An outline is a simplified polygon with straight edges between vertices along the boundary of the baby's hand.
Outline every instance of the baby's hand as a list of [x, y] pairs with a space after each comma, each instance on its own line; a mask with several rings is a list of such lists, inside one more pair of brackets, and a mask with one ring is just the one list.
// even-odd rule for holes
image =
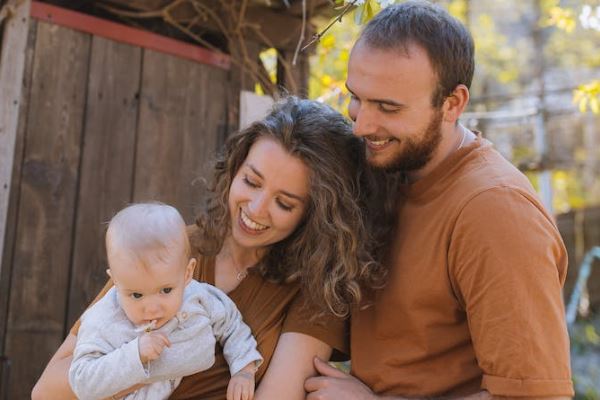
[[255, 382], [255, 376], [256, 368], [254, 363], [251, 363], [231, 377], [227, 390], [227, 400], [252, 400], [254, 396]]
[[163, 333], [155, 332], [150, 332], [142, 335], [139, 339], [139, 349], [140, 359], [142, 363], [144, 363], [158, 359], [165, 347], [170, 347], [171, 344], [168, 338]]

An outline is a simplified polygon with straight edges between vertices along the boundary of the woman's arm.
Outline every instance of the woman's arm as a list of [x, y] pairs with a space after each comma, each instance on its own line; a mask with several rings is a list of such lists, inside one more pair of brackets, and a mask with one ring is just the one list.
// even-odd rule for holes
[[32, 394], [32, 400], [55, 400], [77, 399], [71, 388], [68, 379], [69, 369], [72, 359], [72, 357], [76, 342], [76, 336], [70, 333], [66, 338], [49, 362], [33, 389]]
[[315, 355], [327, 361], [331, 355], [332, 348], [320, 340], [306, 334], [291, 332], [286, 332], [281, 335], [268, 368], [256, 391], [254, 400], [286, 399], [293, 400], [305, 400], [304, 382], [307, 378], [316, 375], [313, 362]]

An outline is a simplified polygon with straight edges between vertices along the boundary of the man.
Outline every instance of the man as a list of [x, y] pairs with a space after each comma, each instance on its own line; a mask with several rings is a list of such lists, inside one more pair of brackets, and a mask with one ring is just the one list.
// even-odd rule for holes
[[373, 306], [358, 307], [352, 315], [351, 330], [352, 376], [344, 374], [315, 359], [315, 366], [322, 376], [306, 380], [307, 399], [344, 399], [447, 398], [568, 398], [574, 394], [570, 377], [569, 350], [561, 291], [566, 276], [567, 254], [552, 218], [544, 209], [527, 179], [494, 150], [489, 142], [457, 123], [467, 104], [474, 67], [472, 39], [466, 28], [442, 9], [426, 2], [410, 2], [386, 8], [365, 27], [354, 47], [349, 62], [347, 86], [352, 96], [349, 108], [356, 136], [364, 137], [369, 161], [373, 167], [405, 174], [406, 181], [399, 190], [397, 224], [388, 255], [389, 275], [386, 287], [375, 294]]

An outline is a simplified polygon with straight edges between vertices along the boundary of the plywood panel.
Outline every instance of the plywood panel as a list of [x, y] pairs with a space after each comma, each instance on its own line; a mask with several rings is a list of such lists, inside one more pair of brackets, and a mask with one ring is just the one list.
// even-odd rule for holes
[[108, 279], [105, 271], [107, 267], [104, 244], [105, 222], [109, 220], [114, 213], [131, 201], [131, 190], [133, 179], [136, 123], [138, 107], [138, 91], [140, 83], [141, 49], [99, 37], [93, 37], [91, 53], [84, 136], [80, 177], [73, 260], [68, 312], [68, 326], [74, 322]]
[[30, 107], [28, 117], [14, 257], [5, 352], [12, 360], [10, 399], [28, 399], [32, 387], [50, 356], [63, 339], [64, 330], [77, 184], [90, 42], [89, 36], [63, 28], [38, 23]]
[[178, 208], [188, 223], [192, 221], [200, 190], [198, 184], [193, 186], [194, 181], [208, 171], [209, 163], [214, 157], [219, 137], [224, 135], [226, 107], [226, 73], [220, 70], [146, 50], [143, 59], [143, 67], [135, 174], [134, 201], [159, 200], [173, 205]]
[[[30, 1], [19, 1], [11, 0], [5, 5], [11, 8], [11, 12], [6, 19], [5, 24], [0, 24], [2, 35], [0, 39], [0, 257], [2, 257], [5, 238], [5, 229], [7, 225], [7, 215], [10, 193], [14, 154], [22, 89], [22, 82], [25, 65], [25, 55], [29, 26], [29, 17]], [[0, 279], [2, 276], [2, 265], [0, 265]]]
[[1, 260], [2, 264], [0, 271], [0, 354], [4, 354], [5, 336], [7, 321], [8, 305], [10, 290], [10, 283], [12, 272], [12, 261], [15, 242], [16, 225], [19, 200], [21, 177], [21, 169], [23, 158], [24, 140], [27, 124], [27, 117], [29, 106], [31, 88], [33, 61], [37, 28], [37, 23], [31, 20], [30, 25], [25, 53], [25, 64], [22, 82], [22, 90], [21, 99], [19, 107], [18, 124], [14, 149], [14, 158], [7, 215], [5, 232], [4, 249]]

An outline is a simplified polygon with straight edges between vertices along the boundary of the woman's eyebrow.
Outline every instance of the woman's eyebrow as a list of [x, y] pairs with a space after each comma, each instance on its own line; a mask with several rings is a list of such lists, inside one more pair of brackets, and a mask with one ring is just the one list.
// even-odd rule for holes
[[[304, 197], [291, 193], [287, 191], [281, 190], [280, 193], [288, 197], [295, 199], [304, 203], [306, 201]], [[264, 179], [264, 176], [252, 165], [253, 164], [247, 163], [247, 167], [251, 169], [256, 175], [262, 179]]]
[[251, 169], [254, 173], [255, 174], [262, 179], [264, 179], [264, 177], [252, 164], [248, 163], [246, 163], [247, 167]]

